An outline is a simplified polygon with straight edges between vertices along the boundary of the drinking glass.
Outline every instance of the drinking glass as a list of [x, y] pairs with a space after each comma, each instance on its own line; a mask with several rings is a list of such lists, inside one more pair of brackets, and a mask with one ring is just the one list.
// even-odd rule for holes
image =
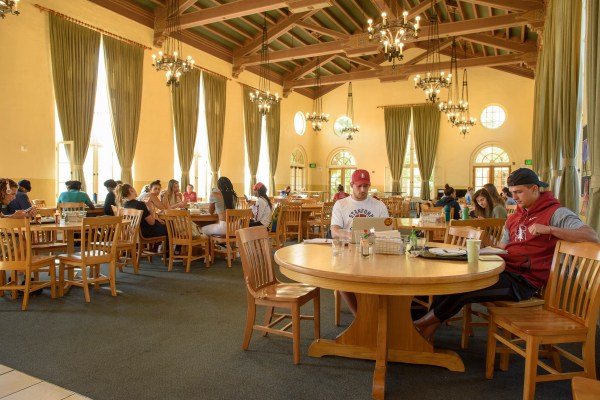
[[480, 247], [481, 245], [481, 240], [473, 239], [467, 239], [467, 246], [466, 244], [467, 251], [467, 255], [468, 263], [476, 263], [478, 260]]
[[343, 247], [343, 240], [340, 238], [335, 238], [333, 239], [332, 240], [332, 252], [333, 256], [336, 256], [341, 254]]

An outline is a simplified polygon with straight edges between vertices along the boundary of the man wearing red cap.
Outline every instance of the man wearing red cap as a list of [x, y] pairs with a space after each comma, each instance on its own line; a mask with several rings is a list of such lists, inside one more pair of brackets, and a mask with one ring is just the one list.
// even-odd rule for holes
[[[387, 208], [382, 202], [372, 197], [368, 193], [371, 185], [369, 173], [365, 170], [359, 169], [352, 174], [351, 185], [352, 192], [350, 196], [335, 202], [332, 213], [331, 224], [331, 233], [334, 238], [342, 237], [347, 239], [351, 239], [351, 234], [349, 230], [355, 217], [371, 217], [384, 218], [389, 216]], [[340, 291], [340, 293], [348, 305], [352, 313], [355, 314], [357, 305], [354, 293]]]

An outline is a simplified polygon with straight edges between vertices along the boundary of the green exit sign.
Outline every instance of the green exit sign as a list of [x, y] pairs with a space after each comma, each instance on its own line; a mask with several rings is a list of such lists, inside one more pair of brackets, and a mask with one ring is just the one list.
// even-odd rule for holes
[[526, 159], [525, 161], [525, 165], [533, 165], [533, 163], [532, 159]]
[[311, 168], [316, 168], [316, 163], [310, 163], [309, 166]]

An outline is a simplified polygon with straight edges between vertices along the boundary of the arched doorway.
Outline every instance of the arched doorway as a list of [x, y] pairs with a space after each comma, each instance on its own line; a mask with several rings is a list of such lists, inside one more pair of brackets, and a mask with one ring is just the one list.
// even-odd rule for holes
[[477, 190], [481, 188], [488, 183], [493, 183], [499, 190], [506, 185], [506, 181], [511, 171], [510, 164], [510, 158], [506, 151], [500, 147], [494, 144], [491, 145], [487, 144], [477, 151], [473, 160], [473, 187]]
[[329, 198], [332, 198], [335, 193], [339, 184], [343, 185], [346, 192], [350, 192], [350, 185], [352, 173], [356, 170], [356, 161], [354, 155], [347, 150], [340, 150], [335, 152], [330, 159], [329, 166], [329, 191], [330, 195]]
[[290, 185], [292, 192], [297, 191], [301, 191], [305, 190], [306, 183], [305, 182], [305, 171], [306, 167], [305, 162], [306, 158], [303, 149], [297, 147], [292, 153], [290, 157]]

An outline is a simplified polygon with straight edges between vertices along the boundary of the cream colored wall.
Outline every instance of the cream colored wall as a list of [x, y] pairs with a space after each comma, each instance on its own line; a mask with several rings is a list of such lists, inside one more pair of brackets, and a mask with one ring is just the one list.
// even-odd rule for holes
[[[34, 0], [22, 0], [20, 4], [21, 16], [8, 16], [0, 26], [0, 47], [8, 56], [0, 66], [0, 74], [6, 78], [3, 82], [3, 94], [0, 98], [0, 114], [3, 154], [0, 175], [17, 179], [28, 178], [33, 182], [32, 198], [55, 199], [54, 180], [54, 102], [50, 62], [47, 14], [33, 7]], [[307, 153], [307, 163], [317, 163], [317, 169], [307, 169], [307, 189], [322, 190], [327, 186], [327, 161], [333, 152], [342, 148], [350, 150], [356, 157], [358, 166], [371, 171], [374, 187], [383, 189], [385, 168], [388, 164], [385, 149], [383, 111], [378, 105], [421, 103], [424, 95], [413, 88], [411, 81], [383, 84], [376, 80], [353, 82], [355, 119], [362, 129], [352, 143], [333, 134], [333, 122], [346, 111], [347, 84], [324, 96], [323, 109], [332, 115], [323, 132], [316, 133], [309, 127], [303, 136], [294, 134], [293, 117], [297, 111], [305, 112], [312, 109], [312, 100], [294, 93], [282, 101], [280, 150], [275, 190], [289, 184], [289, 157], [297, 145]], [[466, 187], [470, 181], [469, 159], [480, 144], [494, 141], [505, 148], [518, 166], [531, 155], [530, 137], [533, 102], [533, 81], [491, 69], [470, 69], [470, 100], [476, 117], [487, 103], [499, 103], [507, 109], [506, 125], [494, 131], [478, 126], [464, 139], [444, 121], [441, 126], [439, 148], [435, 173], [435, 186], [441, 186], [446, 182], [456, 187]], [[140, 127], [134, 167], [134, 183], [137, 188], [154, 179], [169, 180], [173, 174], [173, 140], [169, 96], [163, 74], [155, 71], [151, 65], [152, 49], [145, 51], [144, 78]], [[243, 191], [245, 154], [243, 128], [242, 83], [257, 86], [259, 77], [245, 71], [238, 78], [227, 83], [227, 109], [221, 174], [229, 177], [238, 191]], [[37, 3], [142, 44], [152, 47], [153, 30], [85, 0], [62, 1], [36, 0]], [[199, 65], [226, 76], [231, 76], [231, 64], [184, 45], [184, 54], [191, 54]], [[28, 151], [21, 152], [21, 145], [27, 146]]]
[[[2, 124], [2, 144], [3, 154], [0, 175], [19, 179], [26, 178], [32, 181], [32, 197], [52, 200], [56, 196], [54, 187], [55, 173], [54, 133], [55, 129], [53, 88], [50, 61], [48, 22], [47, 14], [33, 7], [34, 0], [21, 0], [20, 5], [21, 16], [10, 16], [1, 22], [0, 48], [11, 56], [0, 64], [0, 75], [7, 78], [3, 85], [3, 94], [0, 98], [0, 120]], [[155, 179], [166, 181], [173, 177], [173, 138], [169, 94], [163, 73], [156, 72], [151, 65], [151, 55], [158, 50], [145, 50], [144, 77], [140, 126], [134, 166], [134, 185], [138, 188]], [[227, 109], [221, 174], [229, 177], [238, 191], [243, 192], [245, 152], [243, 120], [242, 87], [238, 82], [258, 87], [258, 76], [244, 71], [238, 79], [230, 80], [227, 85]], [[85, 0], [60, 1], [36, 0], [36, 3], [152, 48], [153, 30]], [[291, 150], [297, 143], [307, 148], [312, 146], [310, 137], [299, 137], [293, 133], [293, 126], [283, 121], [293, 121], [293, 114], [298, 110], [309, 110], [312, 101], [298, 94], [292, 94], [288, 99], [284, 99], [282, 105], [282, 137], [280, 143], [280, 166], [276, 180], [287, 183], [289, 179], [288, 161]], [[185, 45], [182, 53], [192, 55], [198, 65], [226, 76], [231, 76], [231, 64]], [[20, 152], [21, 145], [29, 147], [27, 152]], [[272, 90], [281, 92], [281, 88], [272, 84]]]

